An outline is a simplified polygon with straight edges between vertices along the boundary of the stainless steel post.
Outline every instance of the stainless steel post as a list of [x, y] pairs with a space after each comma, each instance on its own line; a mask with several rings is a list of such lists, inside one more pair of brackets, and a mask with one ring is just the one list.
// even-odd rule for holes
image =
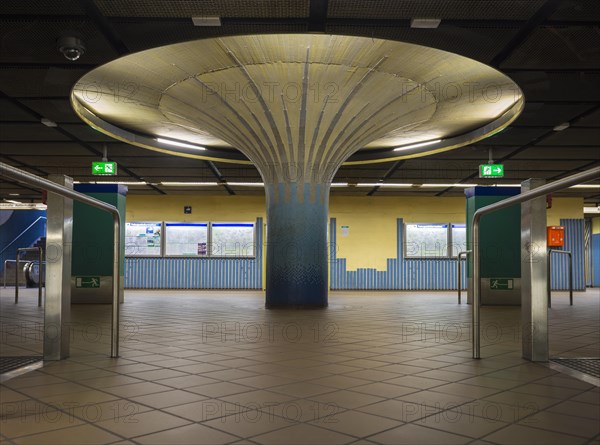
[[15, 282], [15, 304], [18, 304], [19, 292], [19, 272], [20, 264], [18, 252], [17, 253], [16, 257]]
[[479, 229], [481, 217], [486, 214], [538, 197], [578, 184], [597, 179], [600, 175], [600, 167], [596, 167], [542, 186], [528, 192], [520, 194], [481, 208], [474, 213], [471, 223], [471, 241], [473, 261], [473, 297], [472, 320], [473, 354], [473, 358], [480, 358], [480, 333], [479, 329], [480, 311], [480, 253], [478, 248], [479, 238]]
[[467, 255], [472, 251], [470, 250], [466, 250], [468, 251], [462, 251], [458, 253], [457, 258], [458, 263], [457, 266], [457, 271], [458, 277], [457, 275], [458, 293], [458, 304], [461, 304], [461, 287], [462, 271], [462, 267], [461, 256], [465, 256], [466, 259]]
[[113, 271], [115, 277], [113, 280], [113, 295], [111, 325], [111, 357], [118, 357], [119, 349], [119, 304], [122, 299], [121, 296], [119, 270], [121, 251], [120, 246], [121, 242], [120, 238], [121, 218], [118, 210], [116, 207], [68, 188], [18, 169], [7, 164], [0, 162], [0, 176], [8, 177], [43, 190], [47, 190], [62, 196], [85, 203], [108, 212], [112, 214], [115, 229], [113, 258], [114, 262]]
[[43, 251], [41, 247], [38, 247], [39, 251], [39, 255], [38, 274], [38, 307], [42, 307], [42, 278], [43, 256]]
[[[547, 292], [547, 274], [546, 235], [547, 219], [546, 200], [544, 196], [540, 196], [522, 203], [521, 208], [521, 312], [522, 338], [522, 357], [535, 362], [547, 362], [549, 357], [548, 328], [548, 311], [546, 298]], [[530, 179], [523, 182], [521, 188], [523, 193], [538, 189], [546, 183], [544, 179]]]
[[549, 249], [548, 252], [548, 307], [551, 307], [551, 259], [552, 253], [563, 254], [568, 255], [569, 259], [569, 291], [570, 305], [573, 306], [573, 261], [572, 252], [563, 250], [553, 249]]

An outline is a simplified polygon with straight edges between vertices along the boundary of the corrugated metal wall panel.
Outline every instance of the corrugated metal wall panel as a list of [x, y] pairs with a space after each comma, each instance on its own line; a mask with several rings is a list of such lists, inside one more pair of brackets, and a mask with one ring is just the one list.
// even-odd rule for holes
[[262, 289], [263, 223], [262, 218], [256, 218], [256, 258], [142, 258], [130, 257], [125, 259], [125, 288], [132, 289]]
[[[563, 250], [572, 251], [573, 261], [573, 286], [574, 290], [581, 291], [585, 290], [585, 228], [584, 219], [561, 219], [560, 224], [565, 227], [565, 245]], [[568, 255], [552, 254], [551, 275], [551, 290], [568, 290], [568, 272]]]

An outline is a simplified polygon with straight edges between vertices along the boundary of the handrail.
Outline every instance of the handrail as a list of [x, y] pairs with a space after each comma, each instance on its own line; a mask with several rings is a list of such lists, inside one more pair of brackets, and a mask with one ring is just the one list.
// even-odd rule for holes
[[39, 221], [42, 219], [47, 220], [47, 218], [42, 216], [40, 216], [25, 229], [10, 242], [5, 248], [0, 251], [0, 255], [3, 253], [13, 244], [30, 229]]
[[574, 185], [596, 179], [600, 176], [600, 167], [596, 167], [536, 188], [519, 195], [513, 196], [503, 200], [478, 209], [473, 215], [471, 225], [471, 247], [473, 251], [472, 257], [473, 261], [473, 299], [472, 316], [473, 358], [480, 358], [480, 296], [481, 290], [480, 273], [479, 227], [482, 216], [498, 210], [536, 198], [568, 187]]
[[573, 306], [573, 259], [572, 252], [570, 251], [554, 249], [548, 249], [547, 272], [547, 287], [548, 303], [548, 307], [551, 307], [551, 253], [565, 254], [569, 256], [569, 289], [570, 305]]
[[467, 256], [467, 255], [473, 251], [471, 250], [465, 250], [467, 251], [462, 251], [457, 254], [456, 258], [458, 262], [457, 269], [457, 276], [458, 298], [458, 304], [461, 304], [461, 291], [462, 271], [462, 267], [461, 256], [465, 256], [465, 260]]
[[121, 256], [121, 242], [120, 238], [121, 228], [121, 218], [118, 209], [114, 206], [55, 183], [46, 179], [31, 174], [11, 166], [0, 161], [0, 176], [8, 177], [35, 187], [40, 189], [49, 191], [57, 194], [89, 205], [111, 213], [113, 217], [114, 233], [113, 272], [113, 293], [111, 327], [111, 357], [118, 357], [119, 349], [119, 305], [121, 298], [119, 267]]
[[38, 294], [38, 307], [41, 307], [42, 303], [42, 281], [41, 276], [42, 272], [43, 250], [42, 248], [38, 246], [39, 247], [19, 248], [16, 251], [16, 265], [15, 300], [15, 304], [18, 304], [19, 284], [18, 276], [20, 260], [19, 256], [20, 252], [25, 252], [38, 251], [39, 259], [39, 271]]

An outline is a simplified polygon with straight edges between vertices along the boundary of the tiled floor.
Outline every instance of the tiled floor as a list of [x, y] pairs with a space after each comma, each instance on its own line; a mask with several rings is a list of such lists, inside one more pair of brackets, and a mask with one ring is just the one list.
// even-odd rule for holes
[[[265, 310], [261, 293], [129, 291], [122, 309], [121, 358], [109, 359], [109, 306], [73, 306], [71, 359], [47, 364], [39, 370], [8, 380], [0, 388], [1, 405], [0, 444], [35, 444], [317, 444], [600, 444], [600, 389], [520, 357], [519, 310], [513, 307], [484, 307], [482, 311], [483, 339], [482, 360], [470, 359], [470, 306], [456, 304], [455, 293], [392, 293], [332, 292], [329, 309], [300, 311]], [[600, 296], [597, 289], [575, 295], [575, 305], [570, 308], [565, 294], [555, 293], [550, 314], [552, 356], [599, 357]], [[35, 296], [24, 291], [17, 307], [13, 306], [11, 289], [2, 290], [0, 301], [2, 328], [2, 355], [27, 354], [41, 350], [40, 310], [35, 304]]]

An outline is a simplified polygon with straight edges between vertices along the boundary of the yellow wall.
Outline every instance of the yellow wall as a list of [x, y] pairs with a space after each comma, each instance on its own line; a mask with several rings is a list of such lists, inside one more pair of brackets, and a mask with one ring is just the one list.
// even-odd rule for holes
[[600, 217], [594, 217], [592, 220], [592, 234], [600, 234]]
[[[397, 241], [396, 236], [396, 218], [403, 218], [405, 222], [442, 223], [465, 223], [465, 197], [400, 197], [336, 196], [330, 197], [330, 217], [335, 217], [337, 225], [337, 257], [347, 258], [347, 268], [351, 270], [364, 267], [370, 267], [385, 271], [387, 258], [396, 258]], [[170, 221], [179, 222], [198, 221], [221, 221], [232, 222], [253, 221], [258, 217], [265, 217], [265, 196], [191, 195], [169, 195], [161, 196], [129, 195], [127, 199], [127, 221]], [[552, 209], [548, 210], [548, 225], [558, 225], [561, 218], [583, 218], [583, 198], [554, 198]], [[349, 226], [349, 235], [343, 238], [340, 226]], [[192, 205], [192, 214], [187, 215], [182, 212], [185, 205]], [[595, 233], [600, 233], [600, 218], [595, 218]]]

